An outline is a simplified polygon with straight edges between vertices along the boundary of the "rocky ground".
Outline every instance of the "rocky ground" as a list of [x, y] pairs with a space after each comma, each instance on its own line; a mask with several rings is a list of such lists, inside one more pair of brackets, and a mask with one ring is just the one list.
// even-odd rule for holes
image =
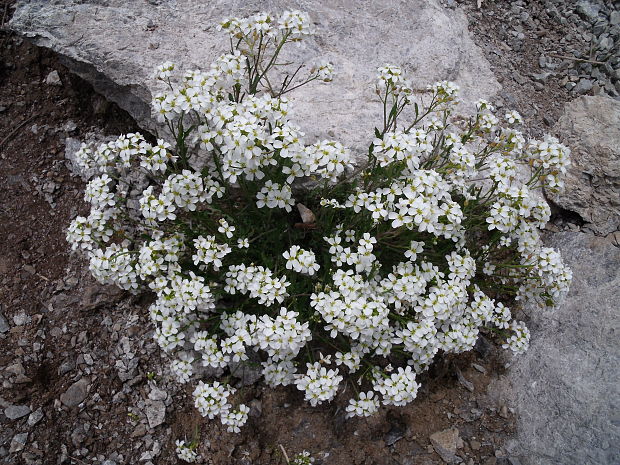
[[495, 75], [502, 86], [499, 96], [507, 107], [515, 108], [530, 120], [532, 132], [547, 131], [557, 120], [565, 102], [581, 95], [606, 95], [617, 98], [620, 93], [620, 12], [610, 1], [520, 0], [509, 2], [483, 0], [479, 9], [474, 1], [443, 1], [450, 8], [463, 8], [469, 17], [469, 29], [474, 35], [476, 44], [483, 49]]
[[[176, 464], [174, 440], [200, 438], [199, 451], [205, 464], [286, 464], [283, 449], [290, 456], [308, 449], [319, 464], [495, 464], [546, 463], [528, 461], [517, 444], [523, 426], [511, 407], [522, 397], [500, 396], [496, 388], [510, 378], [509, 360], [491, 341], [483, 340], [471, 354], [442, 360], [422, 379], [423, 388], [416, 402], [406, 408], [387, 409], [368, 420], [344, 421], [342, 400], [320, 409], [303, 405], [300, 393], [292, 389], [267, 389], [248, 371], [240, 380], [238, 396], [252, 406], [250, 421], [241, 435], [228, 434], [217, 421], [204, 421], [191, 403], [191, 388], [175, 384], [169, 378], [164, 360], [152, 339], [145, 310], [149, 296], [131, 296], [94, 282], [83, 260], [69, 252], [63, 233], [71, 218], [83, 210], [83, 181], [70, 173], [65, 157], [66, 138], [82, 139], [93, 133], [116, 134], [138, 129], [132, 118], [66, 69], [55, 54], [24, 41], [5, 27], [13, 12], [9, 1], [0, 10], [2, 29], [0, 33], [0, 238], [0, 405], [0, 464]], [[484, 0], [478, 9], [475, 1], [444, 1], [445, 7], [465, 11], [474, 40], [482, 50], [502, 88], [498, 97], [500, 104], [521, 111], [533, 135], [549, 130], [562, 115], [564, 104], [578, 96], [601, 94], [617, 98], [620, 88], [618, 70], [619, 12], [606, 2], [522, 1], [507, 3]], [[589, 216], [559, 206], [551, 230], [581, 230], [607, 237], [605, 247], [613, 247], [613, 231], [588, 229]], [[613, 440], [601, 455], [585, 456], [580, 463], [615, 463]], [[597, 429], [609, 428], [604, 420], [609, 405], [602, 404]], [[514, 371], [520, 375], [533, 376], [521, 364]], [[583, 244], [585, 240], [566, 236], [566, 242]], [[541, 442], [536, 453], [552, 455]], [[564, 408], [563, 400], [555, 397], [549, 400]], [[550, 363], [542, 368], [552, 372], [558, 367]], [[571, 260], [580, 263], [584, 258], [575, 253]], [[603, 379], [609, 384], [613, 378], [609, 372]], [[544, 358], [547, 345], [537, 355]], [[596, 348], [612, 349], [597, 342]], [[611, 257], [608, 248], [600, 256]], [[613, 285], [605, 290], [613, 297]]]

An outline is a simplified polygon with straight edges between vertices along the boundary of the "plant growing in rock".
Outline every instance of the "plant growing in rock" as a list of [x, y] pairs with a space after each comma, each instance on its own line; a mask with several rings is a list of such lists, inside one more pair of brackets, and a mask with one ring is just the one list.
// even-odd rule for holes
[[[440, 82], [416, 93], [400, 68], [388, 65], [378, 69], [376, 91], [384, 116], [369, 139], [368, 153], [355, 156], [337, 140], [305, 141], [301, 130], [288, 119], [290, 103], [284, 95], [309, 81], [331, 81], [334, 68], [328, 62], [313, 67], [305, 78], [299, 77], [303, 67], [290, 71], [281, 62], [282, 49], [312, 33], [309, 17], [302, 12], [286, 12], [278, 17], [267, 14], [224, 20], [219, 26], [230, 35], [230, 52], [218, 58], [207, 71], [188, 71], [175, 80], [175, 66], [167, 62], [156, 70], [163, 89], [152, 104], [169, 133], [152, 144], [136, 132], [96, 147], [85, 144], [77, 155], [83, 170], [96, 173], [86, 188], [85, 199], [93, 206], [88, 217], [76, 217], [66, 235], [73, 248], [86, 251], [94, 277], [133, 292], [150, 289], [156, 297], [149, 310], [158, 344], [171, 358], [171, 371], [181, 384], [199, 376], [193, 395], [201, 415], [219, 420], [235, 433], [247, 422], [249, 407], [232, 404], [236, 394], [226, 373], [237, 363], [256, 363], [269, 386], [294, 385], [313, 406], [333, 400], [346, 382], [357, 392], [346, 407], [347, 416], [369, 416], [383, 405], [405, 405], [416, 398], [419, 376], [438, 354], [470, 351], [481, 333], [494, 332], [517, 354], [527, 349], [530, 335], [524, 323], [513, 317], [525, 300], [555, 306], [566, 292], [572, 275], [556, 251], [542, 246], [538, 230], [549, 220], [549, 206], [537, 193], [537, 188], [560, 189], [570, 151], [553, 137], [528, 142], [515, 127], [522, 120], [516, 112], [506, 113], [503, 126], [489, 103], [478, 101], [476, 114], [467, 119], [454, 116], [458, 88], [451, 82]], [[210, 380], [199, 374], [200, 365], [215, 369]], [[179, 443], [179, 453], [194, 458], [193, 449]]]

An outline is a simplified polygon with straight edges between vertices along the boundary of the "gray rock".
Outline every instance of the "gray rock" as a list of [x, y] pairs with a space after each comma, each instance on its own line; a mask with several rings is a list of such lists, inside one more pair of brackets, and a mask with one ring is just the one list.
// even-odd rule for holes
[[487, 372], [486, 368], [478, 364], [474, 363], [472, 363], [472, 367], [483, 374]]
[[546, 73], [541, 73], [537, 74], [535, 73], [531, 75], [534, 81], [535, 81], [539, 83], [545, 83], [549, 77], [550, 76], [553, 74], [549, 72], [544, 72]]
[[563, 208], [577, 213], [588, 223], [588, 227], [597, 234], [604, 235], [620, 230], [620, 102], [608, 97], [598, 96], [580, 98], [566, 104], [563, 114], [554, 127], [554, 131], [572, 150], [572, 164], [568, 171], [565, 181], [566, 188], [562, 194], [548, 194], [551, 200]]
[[541, 68], [545, 68], [547, 64], [547, 60], [545, 55], [540, 55], [539, 60], [539, 67]]
[[619, 25], [620, 23], [620, 11], [616, 10], [615, 10], [611, 12], [609, 21], [612, 26]]
[[262, 402], [258, 399], [252, 399], [249, 404], [250, 412], [249, 411], [249, 416], [256, 418], [260, 417], [262, 413]]
[[147, 429], [145, 425], [141, 423], [140, 423], [131, 434], [132, 439], [133, 438], [141, 437], [143, 436], [147, 433]]
[[397, 442], [404, 438], [407, 432], [407, 426], [405, 422], [401, 418], [394, 415], [388, 414], [387, 419], [390, 426], [389, 431], [385, 434], [384, 439], [386, 446], [392, 446]]
[[468, 390], [468, 391], [473, 392], [475, 388], [473, 383], [465, 378], [461, 371], [457, 369], [457, 371], [456, 371], [459, 384], [460, 384]]
[[22, 362], [21, 361], [17, 361], [17, 362], [6, 367], [4, 371], [6, 373], [18, 376], [26, 374], [25, 373], [25, 369]]
[[1, 312], [0, 315], [0, 334], [8, 332], [10, 330], [10, 326], [4, 315]]
[[20, 326], [28, 324], [31, 320], [30, 316], [28, 315], [23, 311], [21, 311], [21, 312], [13, 316], [13, 321], [16, 326]]
[[146, 401], [146, 405], [145, 410], [150, 429], [160, 425], [165, 422], [166, 409], [165, 405], [163, 401], [156, 401], [150, 399]]
[[77, 130], [77, 125], [73, 120], [69, 120], [62, 126], [62, 130], [67, 133], [72, 133]]
[[116, 286], [110, 285], [103, 286], [101, 285], [90, 285], [84, 289], [80, 303], [80, 308], [85, 311], [90, 311], [106, 305], [111, 305], [117, 302], [122, 296], [123, 290]]
[[[153, 447], [152, 450], [148, 451], [142, 453], [139, 460], [142, 461], [152, 460], [156, 458], [161, 452], [161, 446], [158, 440], [153, 443]], [[146, 462], [149, 463], [153, 463], [151, 462]]]
[[89, 382], [86, 378], [82, 378], [74, 383], [69, 387], [65, 393], [61, 394], [60, 399], [63, 404], [68, 407], [76, 407], [86, 399]]
[[151, 390], [148, 395], [148, 398], [152, 400], [160, 401], [164, 401], [166, 400], [168, 396], [167, 392], [161, 389], [154, 385], [151, 385]]
[[509, 404], [516, 407], [518, 451], [512, 451], [510, 455], [517, 456], [524, 465], [549, 465], [620, 464], [620, 423], [616, 420], [620, 399], [620, 361], [617, 338], [620, 321], [618, 310], [618, 290], [620, 286], [620, 250], [608, 239], [577, 232], [563, 232], [553, 235], [548, 245], [559, 248], [566, 262], [573, 269], [573, 280], [570, 292], [565, 302], [554, 311], [531, 308], [526, 312], [530, 317], [528, 324], [532, 334], [530, 349], [526, 354], [516, 357], [505, 380], [490, 389]]
[[588, 92], [592, 89], [593, 85], [593, 82], [589, 79], [581, 79], [575, 86], [573, 89], [574, 92], [578, 94], [584, 94]]
[[607, 29], [608, 25], [606, 21], [602, 20], [597, 20], [592, 29], [591, 33], [595, 35], [593, 36], [599, 36]]
[[12, 439], [10, 445], [9, 452], [12, 453], [18, 452], [24, 449], [25, 445], [26, 445], [29, 433], [25, 432], [26, 433], [20, 433], [15, 435]]
[[62, 363], [59, 367], [58, 369], [58, 373], [59, 375], [63, 375], [68, 373], [74, 369], [75, 369], [75, 364], [74, 360], [70, 359], [68, 359]]
[[130, 381], [136, 377], [137, 369], [139, 362], [139, 358], [127, 358], [124, 360], [116, 360], [115, 366], [118, 370], [118, 376], [121, 381], [124, 382]]
[[5, 408], [4, 413], [6, 417], [10, 420], [15, 420], [23, 417], [31, 413], [31, 409], [26, 405], [12, 405]]
[[257, 362], [251, 363], [243, 361], [238, 362], [229, 362], [230, 371], [232, 375], [240, 380], [239, 383], [242, 386], [250, 386], [256, 383], [262, 376], [262, 369], [255, 363]]
[[28, 418], [27, 423], [29, 426], [33, 426], [40, 422], [44, 415], [41, 407], [35, 411], [30, 414]]
[[79, 426], [75, 427], [71, 434], [71, 440], [74, 447], [79, 448], [80, 446], [86, 438], [86, 433], [83, 425], [77, 425]]
[[527, 84], [528, 80], [528, 79], [519, 73], [517, 72], [516, 71], [513, 75], [514, 80], [518, 83], [518, 84], [523, 85]]
[[430, 437], [431, 444], [435, 450], [446, 463], [455, 463], [460, 460], [456, 455], [456, 451], [460, 441], [459, 435], [459, 431], [456, 427], [433, 433]]
[[598, 18], [600, 7], [597, 3], [584, 0], [578, 2], [576, 10], [583, 18], [590, 21], [594, 21]]
[[45, 83], [49, 85], [60, 86], [62, 86], [62, 82], [60, 77], [58, 71], [55, 70], [50, 72], [47, 76], [45, 80]]
[[370, 85], [378, 67], [387, 63], [401, 64], [410, 74], [417, 89], [438, 80], [449, 79], [461, 85], [461, 98], [469, 108], [479, 98], [489, 98], [500, 89], [487, 61], [469, 34], [467, 20], [462, 10], [442, 8], [437, 0], [396, 0], [379, 5], [373, 0], [308, 1], [268, 0], [189, 2], [162, 2], [155, 4], [110, 0], [103, 2], [97, 0], [52, 2], [22, 0], [18, 2], [8, 27], [38, 44], [58, 52], [70, 69], [92, 83], [96, 90], [129, 112], [143, 128], [154, 130], [159, 127], [151, 115], [150, 104], [152, 95], [161, 88], [151, 76], [155, 66], [167, 60], [176, 60], [179, 69], [207, 68], [214, 58], [228, 49], [227, 36], [214, 28], [224, 16], [244, 16], [260, 11], [281, 12], [288, 9], [306, 10], [315, 22], [316, 34], [282, 59], [310, 63], [323, 59], [334, 62], [338, 73], [332, 84], [314, 83], [290, 94], [295, 106], [292, 118], [300, 123], [309, 140], [326, 136], [330, 130], [337, 130], [339, 140], [358, 152], [365, 153], [374, 128], [382, 119], [382, 110]]

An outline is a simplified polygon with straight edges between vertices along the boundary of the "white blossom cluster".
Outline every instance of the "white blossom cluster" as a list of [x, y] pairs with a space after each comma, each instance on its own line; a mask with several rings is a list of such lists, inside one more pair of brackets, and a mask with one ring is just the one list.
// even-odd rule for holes
[[182, 440], [176, 440], [176, 452], [179, 459], [189, 463], [195, 463], [198, 459], [198, 454], [194, 451], [190, 445], [186, 444], [186, 442]]
[[196, 407], [203, 416], [207, 416], [212, 419], [217, 415], [228, 412], [231, 406], [228, 402], [228, 396], [232, 394], [234, 391], [216, 381], [212, 384], [206, 384], [200, 381], [195, 389], [193, 393]]
[[[83, 145], [75, 159], [89, 178], [84, 197], [91, 211], [74, 219], [66, 232], [69, 244], [87, 255], [91, 272], [101, 283], [112, 283], [133, 293], [149, 288], [156, 297], [149, 309], [156, 341], [171, 360], [170, 373], [181, 383], [188, 383], [207, 368], [226, 374], [239, 362], [260, 365], [265, 382], [272, 387], [294, 385], [312, 406], [334, 400], [352, 381], [360, 385], [359, 394], [347, 402], [347, 416], [367, 417], [384, 405], [402, 406], [416, 399], [420, 377], [438, 355], [472, 350], [480, 334], [499, 333], [504, 347], [520, 354], [529, 346], [530, 332], [517, 317], [526, 301], [553, 307], [565, 296], [572, 277], [557, 251], [542, 246], [538, 231], [550, 220], [550, 210], [538, 188], [560, 189], [571, 151], [551, 137], [529, 143], [515, 126], [523, 121], [517, 112], [508, 112], [500, 122], [491, 103], [479, 100], [476, 115], [466, 121], [451, 118], [459, 88], [448, 80], [429, 86], [426, 107], [415, 111], [415, 123], [404, 123], [403, 109], [414, 101], [413, 86], [399, 66], [379, 67], [376, 89], [386, 115], [371, 139], [368, 160], [353, 177], [354, 160], [349, 150], [338, 141], [322, 140], [307, 145], [299, 128], [288, 119], [291, 104], [283, 95], [289, 87], [297, 87], [290, 74], [279, 87], [266, 77], [284, 44], [298, 42], [313, 31], [307, 14], [292, 10], [277, 17], [263, 12], [246, 19], [230, 18], [220, 24], [238, 46], [215, 61], [207, 71], [188, 71], [176, 82], [174, 63], [163, 63], [153, 75], [167, 87], [153, 99], [153, 109], [175, 139], [175, 145], [135, 133], [95, 146]], [[192, 394], [200, 415], [219, 419], [229, 432], [238, 432], [248, 420], [249, 407], [237, 403], [235, 388], [220, 381], [199, 380]], [[335, 70], [330, 63], [314, 66], [308, 80], [330, 81]], [[194, 448], [178, 440], [177, 455], [188, 463], [198, 460]], [[520, 178], [522, 167], [532, 168], [530, 180]]]
[[272, 306], [275, 302], [282, 303], [288, 295], [286, 289], [290, 284], [284, 276], [280, 278], [274, 277], [272, 271], [262, 266], [258, 266], [239, 264], [241, 265], [231, 265], [225, 275], [225, 285], [224, 290], [233, 296], [237, 293], [248, 294], [253, 298], [257, 299], [259, 305]]
[[298, 375], [295, 384], [299, 390], [304, 391], [305, 395], [305, 400], [309, 401], [313, 407], [323, 402], [332, 400], [336, 394], [340, 383], [344, 378], [338, 374], [337, 370], [328, 369], [317, 362], [312, 364], [308, 363], [306, 373]]
[[559, 192], [563, 187], [563, 176], [570, 165], [570, 150], [565, 146], [559, 143], [557, 138], [547, 135], [543, 141], [533, 141], [528, 147], [527, 152], [527, 156], [535, 170], [539, 170], [542, 184], [549, 190], [553, 192]]
[[403, 406], [415, 399], [419, 386], [415, 380], [416, 374], [409, 366], [404, 369], [399, 367], [397, 373], [393, 373], [388, 377], [383, 377], [375, 381], [373, 388], [383, 395], [383, 404], [388, 405]]
[[184, 170], [179, 174], [172, 174], [164, 181], [160, 195], [155, 196], [154, 187], [150, 186], [144, 190], [140, 202], [140, 208], [147, 224], [153, 225], [166, 220], [175, 220], [177, 216], [177, 209], [189, 211], [195, 211], [199, 203], [211, 203], [214, 195], [221, 198], [224, 192], [218, 182], [210, 178], [205, 178], [200, 175], [189, 170]]
[[372, 415], [378, 411], [380, 405], [379, 400], [375, 395], [375, 391], [361, 392], [356, 400], [355, 398], [350, 399], [349, 404], [346, 409], [348, 418], [358, 416], [367, 417]]
[[294, 456], [291, 462], [291, 465], [310, 465], [315, 462], [315, 460], [311, 455], [309, 451], [303, 450], [302, 452]]
[[313, 275], [318, 271], [320, 267], [316, 260], [314, 252], [305, 250], [296, 245], [294, 245], [287, 251], [283, 253], [283, 256], [286, 260], [286, 268], [291, 269], [297, 272], [309, 275]]

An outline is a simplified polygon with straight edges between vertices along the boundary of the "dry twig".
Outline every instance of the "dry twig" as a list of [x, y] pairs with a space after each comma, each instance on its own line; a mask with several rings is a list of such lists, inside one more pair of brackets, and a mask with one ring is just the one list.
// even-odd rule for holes
[[279, 446], [282, 451], [287, 464], [290, 465], [290, 461], [288, 456], [282, 444], [279, 444]]
[[570, 56], [550, 54], [546, 56], [548, 56], [554, 58], [565, 59], [582, 62], [588, 63], [605, 65], [607, 63], [594, 60], [588, 59], [583, 59], [575, 57]]

